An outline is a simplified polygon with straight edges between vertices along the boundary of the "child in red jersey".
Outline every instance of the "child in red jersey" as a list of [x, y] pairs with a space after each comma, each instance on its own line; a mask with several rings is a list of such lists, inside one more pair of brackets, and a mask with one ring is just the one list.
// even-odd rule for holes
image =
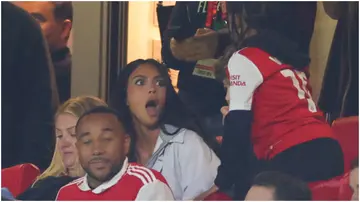
[[120, 116], [116, 112], [109, 108], [105, 107], [99, 107], [89, 111], [79, 118], [76, 128], [77, 140], [76, 144], [79, 154], [79, 159], [82, 166], [86, 172], [85, 176], [76, 180], [60, 189], [57, 196], [57, 200], [106, 200], [108, 201], [125, 200], [129, 201], [134, 200], [140, 200], [144, 201], [151, 200], [173, 200], [173, 195], [163, 176], [158, 172], [136, 164], [128, 163], [126, 156], [130, 143], [130, 139], [123, 126]]
[[229, 103], [229, 110], [224, 121], [224, 134], [220, 156], [221, 162], [215, 184], [210, 190], [199, 197], [200, 199], [216, 191], [230, 189], [234, 184], [238, 199], [242, 199], [246, 193], [254, 176], [261, 171], [274, 170], [286, 173], [308, 182], [330, 179], [343, 173], [343, 155], [340, 145], [334, 137], [329, 125], [325, 121], [323, 114], [312, 100], [307, 72], [310, 60], [308, 56], [302, 53], [297, 46], [288, 35], [288, 23], [287, 12], [282, 3], [248, 2], [227, 2], [227, 8], [229, 15], [229, 27], [234, 43], [231, 50], [223, 59], [226, 69], [228, 88], [227, 99]]

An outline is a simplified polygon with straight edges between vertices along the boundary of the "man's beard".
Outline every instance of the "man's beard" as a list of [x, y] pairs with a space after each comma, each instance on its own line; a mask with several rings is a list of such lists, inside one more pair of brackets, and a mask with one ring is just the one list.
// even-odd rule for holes
[[116, 165], [112, 165], [111, 168], [110, 172], [104, 177], [103, 178], [99, 178], [94, 175], [89, 168], [83, 168], [88, 176], [98, 181], [103, 183], [108, 181], [110, 180], [122, 169], [123, 165], [123, 160], [121, 163]]

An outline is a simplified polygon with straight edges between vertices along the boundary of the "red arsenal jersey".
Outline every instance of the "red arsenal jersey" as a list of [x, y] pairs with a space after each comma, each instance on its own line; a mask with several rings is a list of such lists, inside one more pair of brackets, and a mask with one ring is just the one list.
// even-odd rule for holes
[[158, 172], [136, 164], [128, 164], [127, 159], [126, 159], [120, 172], [107, 182], [105, 182], [93, 190], [88, 186], [87, 175], [74, 181], [63, 187], [59, 190], [56, 200], [76, 201], [103, 200], [111, 201], [122, 200], [130, 201], [135, 200], [140, 200], [144, 201], [153, 200], [160, 200], [165, 201], [170, 200], [174, 200], [172, 193], [163, 176]]
[[[322, 112], [318, 109], [311, 96], [309, 82], [305, 72], [296, 70], [290, 66], [282, 63], [265, 52], [257, 48], [245, 48], [233, 54], [230, 59], [228, 65], [229, 72], [231, 72], [230, 79], [230, 84], [231, 88], [235, 87], [237, 98], [233, 98], [230, 92], [230, 111], [232, 107], [241, 110], [251, 110], [253, 113], [252, 132], [251, 137], [255, 153], [259, 159], [267, 159], [272, 158], [279, 153], [293, 146], [316, 138], [327, 137], [334, 138], [330, 128], [326, 122]], [[234, 104], [231, 100], [234, 100]]]

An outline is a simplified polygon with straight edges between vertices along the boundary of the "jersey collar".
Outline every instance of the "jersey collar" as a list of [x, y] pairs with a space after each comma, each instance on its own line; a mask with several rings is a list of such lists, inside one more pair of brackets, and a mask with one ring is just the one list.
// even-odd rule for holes
[[88, 174], [85, 175], [81, 181], [77, 184], [80, 190], [85, 191], [90, 191], [90, 190], [95, 194], [100, 194], [113, 186], [118, 183], [118, 182], [124, 174], [126, 171], [128, 167], [128, 160], [129, 159], [125, 158], [122, 168], [113, 178], [108, 181], [103, 183], [99, 186], [92, 190], [91, 189], [88, 184], [87, 180]]

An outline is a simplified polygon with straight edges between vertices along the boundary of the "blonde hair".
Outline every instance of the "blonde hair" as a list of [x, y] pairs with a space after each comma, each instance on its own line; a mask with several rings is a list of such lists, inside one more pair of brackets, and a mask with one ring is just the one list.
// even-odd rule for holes
[[[87, 111], [92, 109], [98, 106], [107, 106], [107, 104], [102, 100], [96, 97], [90, 96], [78, 96], [80, 97], [71, 98], [64, 103], [64, 104], [59, 107], [55, 115], [55, 119], [58, 115], [66, 113], [74, 116], [79, 118], [81, 116]], [[34, 184], [39, 180], [46, 178], [50, 176], [54, 176], [56, 177], [66, 173], [66, 169], [63, 164], [60, 154], [56, 146], [55, 149], [53, 157], [50, 165], [37, 179]], [[77, 166], [77, 168], [76, 172], [79, 176], [83, 174], [83, 170], [82, 170], [81, 166]]]

